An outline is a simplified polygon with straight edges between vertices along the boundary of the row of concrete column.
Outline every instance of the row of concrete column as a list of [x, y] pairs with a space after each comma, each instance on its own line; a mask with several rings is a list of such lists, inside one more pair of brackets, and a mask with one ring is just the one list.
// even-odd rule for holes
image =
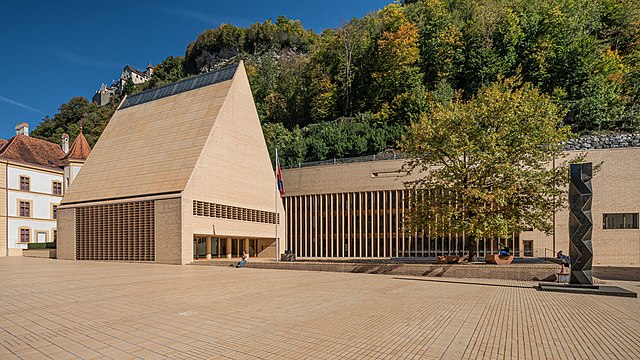
[[[212, 257], [212, 236], [206, 236], [206, 259], [211, 259]], [[226, 258], [232, 258], [232, 238], [227, 236], [226, 241]], [[245, 239], [244, 240], [244, 251], [249, 254], [250, 241], [251, 240], [247, 238]]]

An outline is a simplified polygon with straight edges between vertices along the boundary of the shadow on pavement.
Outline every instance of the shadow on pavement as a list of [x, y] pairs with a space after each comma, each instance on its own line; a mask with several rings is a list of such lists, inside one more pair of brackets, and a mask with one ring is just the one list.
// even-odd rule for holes
[[422, 279], [412, 278], [408, 278], [394, 277], [394, 279], [402, 280], [406, 280], [421, 281], [443, 283], [460, 284], [471, 285], [486, 286], [503, 287], [516, 288], [535, 289], [535, 286], [504, 284], [495, 284], [478, 282], [458, 281], [449, 280], [433, 279], [426, 278]]
[[608, 267], [594, 266], [592, 272], [594, 277], [603, 280], [609, 280], [632, 281], [640, 281], [640, 267]]

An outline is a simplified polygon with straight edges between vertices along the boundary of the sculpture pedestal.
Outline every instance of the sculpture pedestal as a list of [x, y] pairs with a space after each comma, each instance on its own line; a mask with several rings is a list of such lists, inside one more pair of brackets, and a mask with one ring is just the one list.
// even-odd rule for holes
[[541, 282], [538, 286], [539, 290], [543, 291], [562, 292], [566, 293], [598, 295], [613, 296], [637, 298], [637, 293], [615, 286], [611, 286], [572, 284], [549, 282]]

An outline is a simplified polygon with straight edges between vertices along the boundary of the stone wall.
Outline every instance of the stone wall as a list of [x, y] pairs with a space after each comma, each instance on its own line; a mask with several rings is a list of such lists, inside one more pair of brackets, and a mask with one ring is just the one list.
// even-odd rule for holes
[[[494, 265], [481, 263], [475, 264], [413, 264], [378, 262], [326, 262], [321, 261], [317, 262], [309, 261], [283, 262], [277, 263], [273, 262], [255, 261], [249, 260], [245, 267], [250, 268], [309, 271], [341, 272], [412, 276], [456, 278], [473, 278], [524, 281], [555, 281], [559, 266], [554, 263]], [[190, 264], [209, 266], [226, 266], [238, 264], [239, 258], [229, 261], [221, 260], [197, 261]]]
[[577, 139], [571, 140], [566, 143], [565, 148], [567, 150], [583, 150], [600, 149], [615, 148], [636, 147], [640, 147], [640, 133], [635, 134], [627, 134], [605, 135], [601, 135], [583, 136]]

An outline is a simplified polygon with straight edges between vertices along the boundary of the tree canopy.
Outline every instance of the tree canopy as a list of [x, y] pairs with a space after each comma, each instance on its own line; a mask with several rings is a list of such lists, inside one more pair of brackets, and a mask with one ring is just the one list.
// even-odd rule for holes
[[59, 144], [63, 133], [68, 133], [72, 142], [79, 133], [81, 125], [83, 128], [83, 133], [87, 141], [92, 148], [106, 126], [119, 102], [118, 98], [114, 99], [110, 104], [101, 107], [91, 102], [83, 97], [74, 97], [68, 102], [61, 105], [58, 112], [52, 117], [45, 117], [41, 123], [31, 132], [31, 136]]
[[[156, 66], [150, 82], [133, 86], [128, 91], [132, 93], [155, 87], [244, 59], [259, 115], [271, 150], [276, 143], [283, 154], [292, 154], [283, 164], [324, 159], [333, 156], [361, 156], [363, 146], [344, 144], [348, 137], [326, 136], [330, 132], [356, 133], [368, 138], [384, 139], [384, 144], [366, 147], [365, 153], [396, 146], [410, 123], [430, 114], [429, 100], [447, 101], [458, 93], [464, 101], [473, 98], [480, 90], [502, 77], [519, 76], [536, 87], [564, 112], [563, 123], [580, 133], [615, 131], [638, 131], [640, 126], [640, 8], [635, 0], [418, 0], [390, 4], [382, 9], [351, 20], [319, 34], [304, 28], [302, 22], [282, 16], [243, 28], [227, 24], [202, 32], [186, 48], [184, 56], [170, 56]], [[50, 118], [45, 118], [42, 127], [51, 129]], [[45, 138], [52, 132], [42, 130]], [[65, 117], [62, 111], [54, 117]], [[75, 117], [61, 122], [74, 122]]]
[[517, 78], [499, 79], [495, 82], [481, 88], [477, 95], [468, 100], [459, 97], [446, 102], [433, 102], [430, 116], [423, 116], [411, 125], [401, 147], [409, 157], [405, 168], [418, 179], [405, 183], [412, 194], [408, 214], [408, 222], [410, 230], [429, 229], [431, 236], [443, 236], [450, 233], [465, 234], [469, 246], [474, 247], [474, 240], [484, 238], [510, 238], [512, 234], [535, 228], [548, 234], [553, 228], [551, 215], [566, 205], [565, 186], [568, 180], [566, 163], [578, 160], [563, 158], [563, 145], [571, 134], [570, 127], [562, 125], [563, 113], [548, 95], [543, 94], [530, 84], [521, 84]]

